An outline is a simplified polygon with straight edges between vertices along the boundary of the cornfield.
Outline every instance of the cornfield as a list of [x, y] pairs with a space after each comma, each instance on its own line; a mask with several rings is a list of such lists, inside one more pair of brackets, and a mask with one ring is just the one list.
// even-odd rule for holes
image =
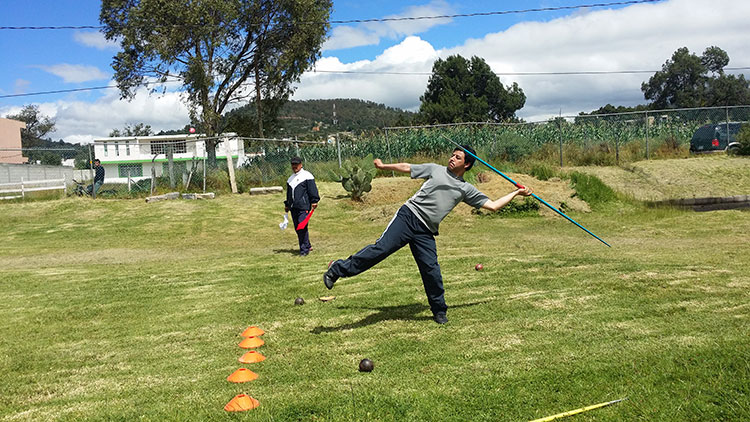
[[370, 155], [392, 162], [406, 161], [417, 162], [443, 160], [453, 145], [443, 137], [447, 137], [460, 144], [469, 144], [483, 157], [494, 162], [504, 161], [513, 163], [528, 159], [563, 165], [615, 165], [625, 161], [648, 159], [654, 152], [658, 156], [687, 156], [690, 139], [694, 132], [704, 124], [720, 124], [730, 121], [750, 122], [750, 106], [671, 110], [601, 115], [563, 116], [540, 122], [497, 124], [480, 123], [394, 128], [384, 128], [378, 132], [356, 137], [341, 133], [336, 140], [328, 143], [304, 144], [265, 142], [246, 145], [246, 151], [257, 153], [245, 167], [247, 184], [262, 185], [284, 181], [289, 173], [289, 159], [296, 154], [302, 157], [308, 170], [318, 169], [317, 177], [324, 179], [335, 179], [333, 168], [338, 168], [339, 160], [358, 159]]

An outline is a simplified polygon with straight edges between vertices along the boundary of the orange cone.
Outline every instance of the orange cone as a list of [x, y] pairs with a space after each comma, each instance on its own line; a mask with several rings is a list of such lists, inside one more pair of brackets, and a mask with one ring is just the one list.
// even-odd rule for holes
[[245, 411], [253, 409], [259, 406], [259, 401], [243, 393], [236, 396], [224, 407], [224, 410], [236, 412], [237, 411]]
[[239, 343], [239, 347], [246, 349], [255, 348], [262, 346], [264, 343], [264, 341], [258, 337], [253, 336], [249, 336], [245, 338]]
[[252, 371], [248, 369], [244, 368], [239, 368], [227, 378], [228, 381], [236, 383], [242, 383], [251, 381], [257, 379], [258, 375]]
[[249, 351], [239, 358], [239, 362], [246, 364], [253, 363], [261, 362], [265, 360], [267, 358], [264, 356], [256, 351]]
[[266, 333], [263, 330], [256, 326], [251, 326], [249, 327], [243, 331], [242, 336], [243, 337], [256, 336], [260, 336]]

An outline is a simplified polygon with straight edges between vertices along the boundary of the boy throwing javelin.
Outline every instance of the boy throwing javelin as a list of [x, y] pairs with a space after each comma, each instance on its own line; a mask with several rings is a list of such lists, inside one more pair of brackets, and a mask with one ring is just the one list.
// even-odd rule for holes
[[533, 192], [531, 188], [518, 189], [496, 200], [492, 201], [475, 187], [464, 181], [463, 176], [474, 164], [475, 158], [463, 150], [475, 153], [471, 147], [465, 146], [454, 149], [448, 161], [447, 167], [431, 163], [425, 164], [411, 164], [407, 163], [385, 164], [379, 159], [374, 159], [374, 165], [379, 169], [410, 173], [411, 178], [427, 179], [422, 186], [398, 211], [377, 241], [344, 260], [338, 260], [332, 263], [323, 277], [324, 283], [329, 290], [339, 278], [355, 276], [367, 270], [404, 246], [408, 243], [419, 269], [434, 321], [439, 324], [444, 324], [448, 321], [446, 316], [447, 308], [444, 298], [443, 282], [438, 262], [435, 238], [438, 234], [439, 224], [452, 209], [460, 202], [464, 202], [473, 207], [496, 211], [511, 202], [517, 195], [528, 196]]

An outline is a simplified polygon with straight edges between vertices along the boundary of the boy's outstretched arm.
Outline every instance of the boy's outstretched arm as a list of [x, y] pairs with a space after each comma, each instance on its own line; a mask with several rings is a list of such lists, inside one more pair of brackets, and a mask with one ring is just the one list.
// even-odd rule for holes
[[387, 170], [396, 171], [404, 173], [411, 173], [411, 167], [409, 163], [404, 163], [386, 164], [382, 163], [381, 159], [374, 159], [373, 163], [374, 163], [375, 167], [381, 170]]
[[509, 203], [518, 195], [524, 196], [528, 196], [533, 193], [533, 189], [527, 186], [523, 189], [518, 189], [494, 201], [489, 200], [480, 208], [486, 209], [492, 211], [496, 211], [503, 207]]

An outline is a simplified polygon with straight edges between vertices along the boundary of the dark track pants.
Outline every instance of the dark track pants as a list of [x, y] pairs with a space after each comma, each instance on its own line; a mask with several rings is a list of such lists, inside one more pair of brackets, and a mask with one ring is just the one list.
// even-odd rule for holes
[[300, 222], [304, 220], [307, 216], [309, 212], [308, 210], [298, 209], [291, 209], [290, 211], [295, 230], [298, 237], [299, 246], [300, 250], [300, 255], [306, 255], [310, 252], [311, 246], [308, 229], [307, 227], [301, 230], [297, 231], [296, 229]]
[[350, 277], [361, 273], [372, 267], [407, 244], [409, 244], [413, 256], [418, 266], [430, 307], [433, 313], [444, 312], [448, 309], [445, 303], [443, 283], [439, 265], [437, 261], [437, 250], [434, 236], [414, 214], [409, 208], [404, 205], [399, 210], [375, 244], [369, 245], [345, 260], [337, 260], [330, 266], [330, 271], [338, 277]]

